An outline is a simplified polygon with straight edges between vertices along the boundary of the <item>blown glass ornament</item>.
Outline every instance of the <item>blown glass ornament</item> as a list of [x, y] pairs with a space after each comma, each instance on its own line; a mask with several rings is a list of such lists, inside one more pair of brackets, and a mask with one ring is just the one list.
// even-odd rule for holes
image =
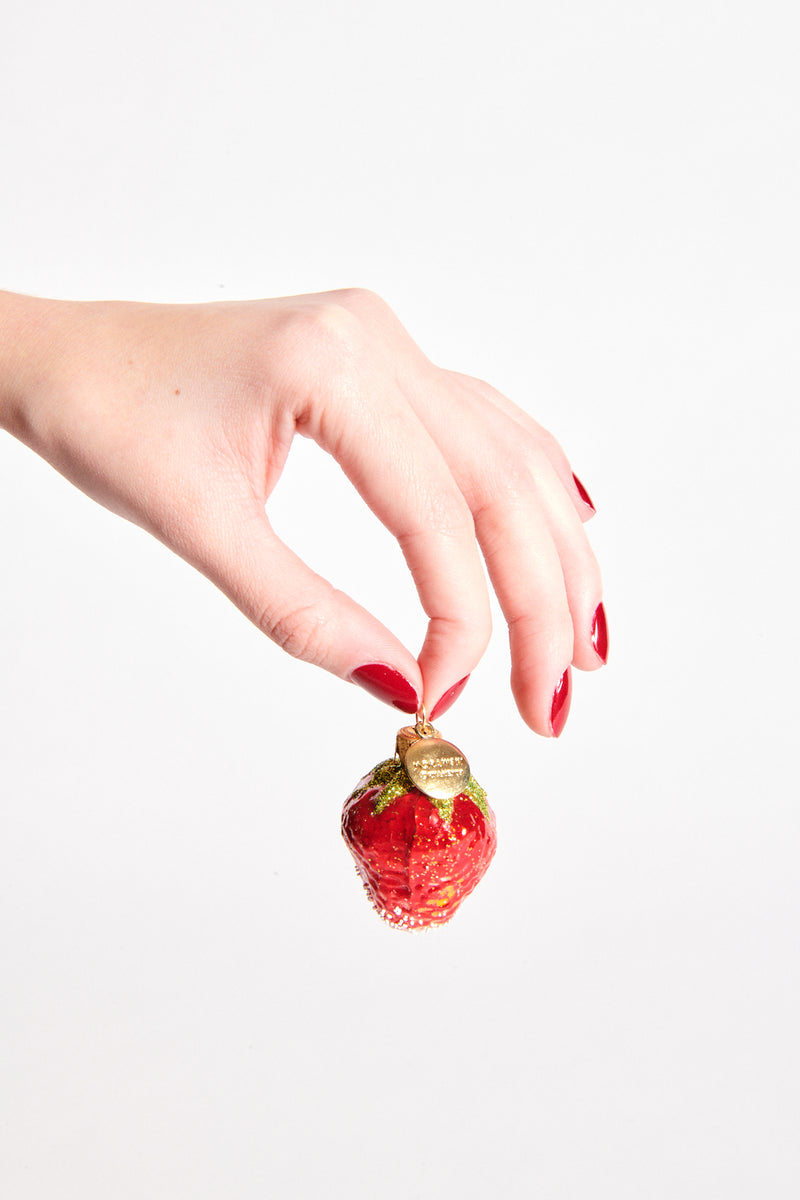
[[395, 757], [379, 763], [364, 776], [344, 804], [341, 826], [343, 836], [354, 858], [368, 896], [381, 918], [398, 929], [421, 929], [446, 924], [483, 877], [497, 848], [496, 822], [485, 793], [472, 776], [465, 756], [430, 724], [422, 708], [414, 726], [403, 727], [397, 734]]

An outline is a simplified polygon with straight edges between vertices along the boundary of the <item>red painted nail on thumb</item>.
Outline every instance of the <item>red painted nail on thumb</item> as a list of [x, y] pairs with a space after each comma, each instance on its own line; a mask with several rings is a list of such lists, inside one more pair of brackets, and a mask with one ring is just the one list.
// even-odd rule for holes
[[351, 675], [351, 681], [356, 683], [369, 693], [384, 702], [392, 705], [405, 713], [416, 713], [420, 704], [416, 691], [409, 681], [396, 669], [385, 664], [371, 663], [357, 668]]

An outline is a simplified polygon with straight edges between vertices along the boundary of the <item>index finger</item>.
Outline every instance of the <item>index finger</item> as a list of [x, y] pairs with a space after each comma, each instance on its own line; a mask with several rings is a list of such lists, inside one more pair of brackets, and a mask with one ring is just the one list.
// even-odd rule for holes
[[334, 456], [370, 508], [398, 541], [409, 568], [428, 621], [427, 633], [418, 659], [424, 683], [424, 703], [430, 712], [442, 696], [472, 671], [486, 649], [491, 629], [489, 597], [472, 515], [441, 451], [397, 387], [383, 372], [371, 370], [360, 376], [357, 388], [331, 387], [298, 429]]

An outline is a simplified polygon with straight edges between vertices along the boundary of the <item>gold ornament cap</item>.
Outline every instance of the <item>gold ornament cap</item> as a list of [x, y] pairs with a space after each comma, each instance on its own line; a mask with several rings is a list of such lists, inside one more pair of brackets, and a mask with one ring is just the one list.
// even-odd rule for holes
[[434, 800], [449, 800], [464, 792], [469, 782], [471, 774], [469, 765], [465, 756], [455, 745], [441, 738], [439, 733], [428, 720], [423, 706], [418, 713], [415, 726], [404, 727], [397, 732], [396, 752], [411, 782], [418, 790]]

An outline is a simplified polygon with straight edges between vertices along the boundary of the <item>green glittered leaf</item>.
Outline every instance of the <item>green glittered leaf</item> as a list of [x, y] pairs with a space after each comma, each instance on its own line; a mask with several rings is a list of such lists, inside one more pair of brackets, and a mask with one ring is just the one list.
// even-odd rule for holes
[[450, 822], [453, 816], [454, 808], [455, 798], [446, 798], [440, 799], [429, 797], [432, 803], [436, 808], [442, 822], [446, 824]]
[[368, 781], [353, 791], [350, 798], [352, 800], [357, 800], [368, 791], [381, 786], [390, 778], [396, 765], [396, 760], [390, 759], [380, 763], [366, 777]]
[[393, 760], [391, 763], [392, 769], [386, 778], [384, 785], [374, 805], [374, 815], [379, 816], [394, 800], [412, 790], [413, 786], [401, 763]]
[[476, 804], [486, 818], [489, 819], [489, 811], [486, 792], [471, 775], [469, 781], [465, 790], [465, 794]]
[[374, 815], [379, 815], [398, 797], [412, 790], [413, 786], [402, 765], [397, 759], [390, 759], [380, 763], [370, 772], [366, 782], [352, 793], [350, 800], [357, 800], [367, 792], [378, 788], [378, 793], [374, 801]]

